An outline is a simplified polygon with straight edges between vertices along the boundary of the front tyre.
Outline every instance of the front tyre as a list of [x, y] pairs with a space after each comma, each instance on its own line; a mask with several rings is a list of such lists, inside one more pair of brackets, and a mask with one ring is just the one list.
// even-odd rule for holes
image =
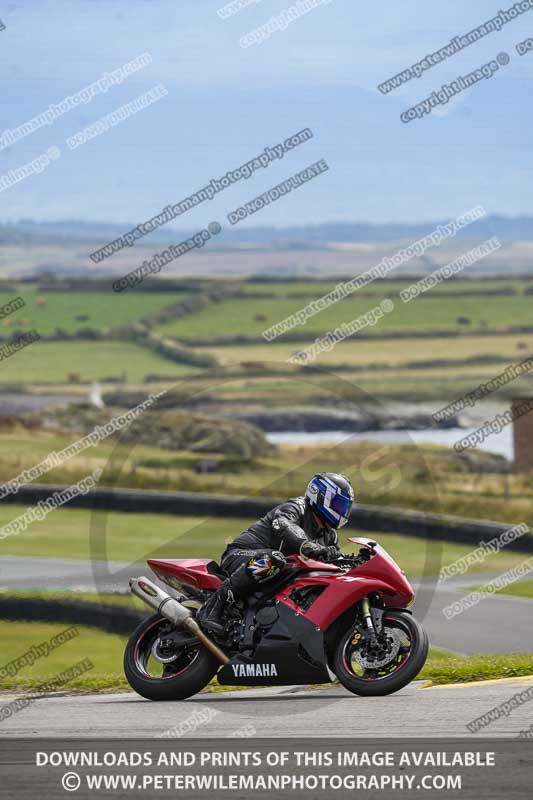
[[181, 700], [196, 694], [207, 685], [216, 673], [220, 665], [211, 653], [196, 640], [187, 634], [183, 634], [184, 646], [172, 642], [172, 635], [177, 631], [168, 620], [156, 613], [141, 623], [132, 634], [127, 644], [124, 656], [124, 672], [130, 687], [144, 698], [156, 701], [164, 700], [168, 701]]
[[352, 693], [363, 696], [382, 696], [398, 691], [413, 680], [423, 667], [427, 657], [429, 644], [427, 634], [419, 623], [407, 611], [385, 611], [383, 615], [383, 631], [374, 647], [351, 626], [342, 637], [335, 651], [333, 669], [342, 685]]

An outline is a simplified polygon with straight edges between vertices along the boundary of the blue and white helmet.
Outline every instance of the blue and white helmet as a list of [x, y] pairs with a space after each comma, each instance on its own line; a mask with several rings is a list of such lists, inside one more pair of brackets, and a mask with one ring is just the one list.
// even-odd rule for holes
[[340, 528], [347, 524], [354, 499], [354, 492], [350, 481], [345, 477], [336, 473], [316, 473], [306, 488], [305, 496], [308, 503], [317, 514], [326, 522], [336, 528]]

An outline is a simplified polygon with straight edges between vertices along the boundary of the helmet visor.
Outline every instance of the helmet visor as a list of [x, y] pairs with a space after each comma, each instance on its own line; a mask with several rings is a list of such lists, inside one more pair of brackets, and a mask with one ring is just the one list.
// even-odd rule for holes
[[352, 505], [352, 500], [339, 494], [337, 494], [332, 498], [331, 503], [331, 507], [333, 511], [337, 513], [340, 517], [348, 518]]

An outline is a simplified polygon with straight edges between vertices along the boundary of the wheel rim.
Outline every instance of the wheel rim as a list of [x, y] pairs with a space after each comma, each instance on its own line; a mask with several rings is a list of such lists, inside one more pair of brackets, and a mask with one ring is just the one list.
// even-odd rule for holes
[[406, 623], [397, 619], [383, 617], [384, 632], [379, 639], [377, 648], [370, 648], [366, 639], [356, 631], [349, 634], [343, 649], [343, 663], [345, 669], [351, 677], [368, 682], [377, 682], [390, 677], [403, 669], [414, 653], [416, 642], [414, 633]]
[[138, 672], [146, 678], [154, 680], [168, 680], [176, 677], [186, 671], [198, 657], [201, 645], [184, 648], [178, 652], [176, 659], [168, 663], [161, 663], [153, 655], [154, 645], [161, 635], [172, 629], [172, 625], [167, 621], [162, 619], [156, 621], [146, 629], [136, 641], [133, 655], [133, 659]]

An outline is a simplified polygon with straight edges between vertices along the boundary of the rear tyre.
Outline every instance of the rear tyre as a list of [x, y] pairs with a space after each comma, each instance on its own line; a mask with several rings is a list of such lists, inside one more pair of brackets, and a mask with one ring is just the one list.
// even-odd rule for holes
[[384, 633], [380, 641], [381, 648], [379, 652], [368, 652], [365, 641], [351, 626], [339, 640], [334, 657], [334, 671], [342, 685], [352, 693], [363, 696], [380, 696], [390, 694], [399, 690], [415, 679], [426, 661], [429, 645], [428, 636], [420, 624], [407, 611], [385, 611], [383, 618]]
[[124, 656], [124, 673], [131, 688], [144, 698], [156, 701], [164, 700], [169, 701], [182, 700], [194, 695], [207, 685], [216, 673], [220, 665], [213, 655], [198, 642], [196, 647], [193, 643], [177, 652], [174, 660], [165, 664], [158, 662], [153, 655], [153, 650], [162, 636], [173, 628], [169, 621], [157, 613], [144, 621], [134, 631], [127, 644]]

